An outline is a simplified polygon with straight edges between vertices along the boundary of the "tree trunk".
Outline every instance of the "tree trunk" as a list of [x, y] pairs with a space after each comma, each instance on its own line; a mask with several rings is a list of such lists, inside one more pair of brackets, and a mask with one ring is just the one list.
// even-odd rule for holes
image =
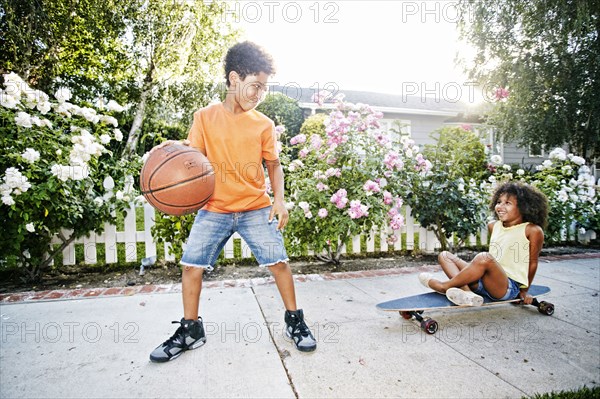
[[126, 159], [136, 153], [138, 143], [141, 132], [141, 129], [145, 115], [145, 108], [152, 89], [154, 85], [153, 73], [154, 69], [154, 65], [152, 62], [146, 76], [142, 88], [140, 99], [134, 119], [130, 130], [125, 148], [123, 154]]

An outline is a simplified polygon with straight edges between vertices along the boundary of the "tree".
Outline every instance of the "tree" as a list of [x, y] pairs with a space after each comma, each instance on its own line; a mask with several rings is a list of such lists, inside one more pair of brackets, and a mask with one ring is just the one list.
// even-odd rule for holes
[[462, 37], [476, 48], [476, 55], [467, 69], [472, 77], [488, 90], [488, 99], [499, 100], [488, 116], [488, 123], [495, 125], [500, 137], [506, 140], [516, 140], [520, 145], [547, 149], [568, 144], [572, 152], [584, 155], [589, 161], [600, 156], [600, 89], [600, 2], [596, 0], [545, 0], [532, 2], [527, 0], [461, 0], [458, 7], [462, 16], [459, 25]]
[[486, 173], [486, 164], [485, 148], [475, 133], [459, 127], [444, 127], [432, 133], [432, 137], [436, 138], [436, 144], [424, 146], [423, 155], [434, 164], [428, 174], [418, 175], [409, 182], [411, 189], [406, 201], [411, 207], [421, 226], [431, 229], [439, 240], [442, 250], [452, 249], [453, 243], [450, 236], [455, 235], [458, 240], [458, 247], [462, 246], [469, 236], [476, 233], [485, 223], [489, 186], [480, 180]]
[[142, 126], [144, 122], [170, 125], [181, 131], [186, 130], [194, 110], [208, 103], [219, 91], [216, 82], [224, 80], [219, 67], [224, 52], [237, 36], [226, 19], [226, 6], [224, 2], [195, 0], [186, 1], [170, 0], [108, 0], [101, 2], [86, 0], [65, 0], [29, 2], [6, 0], [0, 4], [0, 73], [15, 71], [33, 88], [52, 93], [61, 86], [69, 86], [75, 98], [89, 103], [104, 98], [111, 98], [124, 105], [128, 111], [120, 116], [119, 122], [130, 130], [122, 150], [128, 154], [136, 153], [139, 139], [143, 133]]
[[281, 93], [274, 93], [268, 95], [265, 99], [257, 108], [258, 110], [266, 115], [274, 121], [276, 125], [284, 125], [286, 129], [285, 133], [288, 138], [296, 136], [300, 131], [300, 129], [304, 121], [304, 117], [302, 109], [298, 106], [298, 101], [287, 96]]
[[[225, 52], [236, 36], [225, 21], [225, 4], [220, 2], [161, 0], [148, 0], [143, 4], [131, 26], [131, 51], [134, 55], [134, 62], [137, 72], [140, 94], [126, 145], [125, 154], [132, 154], [136, 151], [142, 124], [147, 113], [147, 107], [153, 98], [158, 99], [157, 93], [170, 94], [183, 91], [188, 95], [187, 99], [197, 107], [198, 97], [202, 96], [204, 82], [215, 82], [221, 71], [218, 67]], [[186, 109], [181, 110], [181, 103], [176, 103], [168, 110], [176, 112], [174, 118], [181, 118]], [[155, 103], [158, 111], [164, 106], [160, 101]]]
[[140, 1], [118, 0], [111, 0], [100, 2], [89, 0], [74, 1], [70, 0], [37, 1], [3, 0], [0, 7], [0, 73], [14, 72], [32, 86], [43, 91], [50, 92], [61, 86], [69, 86], [75, 98], [91, 100], [100, 95], [122, 101], [122, 97], [116, 96], [117, 88], [127, 86], [131, 77], [130, 65], [122, 38], [126, 31], [126, 22], [139, 7]]

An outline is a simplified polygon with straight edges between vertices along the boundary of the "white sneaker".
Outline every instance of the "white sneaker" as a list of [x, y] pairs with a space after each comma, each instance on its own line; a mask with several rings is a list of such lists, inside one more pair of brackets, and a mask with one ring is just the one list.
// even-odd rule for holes
[[423, 272], [418, 275], [418, 278], [421, 284], [427, 288], [431, 288], [429, 286], [429, 281], [432, 277], [432, 275], [431, 273]]
[[[427, 272], [421, 272], [418, 277], [421, 284], [427, 288], [433, 290], [429, 285], [429, 281], [433, 278], [432, 274]], [[434, 290], [434, 291], [439, 293], [443, 295], [443, 293]]]
[[449, 300], [455, 304], [461, 306], [481, 306], [483, 303], [483, 297], [474, 293], [470, 291], [466, 291], [458, 288], [451, 288], [446, 291], [446, 295]]

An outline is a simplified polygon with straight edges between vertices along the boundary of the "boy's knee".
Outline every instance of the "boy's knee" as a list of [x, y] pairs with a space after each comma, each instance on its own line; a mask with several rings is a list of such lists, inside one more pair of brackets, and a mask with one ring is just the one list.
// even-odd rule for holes
[[287, 262], [279, 262], [271, 266], [269, 266], [269, 269], [273, 272], [281, 271], [286, 270], [289, 266]]

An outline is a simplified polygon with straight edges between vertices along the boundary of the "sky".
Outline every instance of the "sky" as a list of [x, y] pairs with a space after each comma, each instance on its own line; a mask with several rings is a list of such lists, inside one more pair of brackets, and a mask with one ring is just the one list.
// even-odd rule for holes
[[277, 66], [277, 73], [272, 79], [272, 83], [329, 90], [362, 90], [382, 93], [437, 97], [453, 101], [478, 102], [476, 91], [459, 65], [455, 65], [455, 57], [472, 54], [470, 47], [459, 41], [456, 23], [458, 18], [454, 1], [370, 1], [366, 0], [308, 1], [268, 1], [228, 1], [227, 20], [244, 31], [243, 38], [260, 44], [272, 54]]

